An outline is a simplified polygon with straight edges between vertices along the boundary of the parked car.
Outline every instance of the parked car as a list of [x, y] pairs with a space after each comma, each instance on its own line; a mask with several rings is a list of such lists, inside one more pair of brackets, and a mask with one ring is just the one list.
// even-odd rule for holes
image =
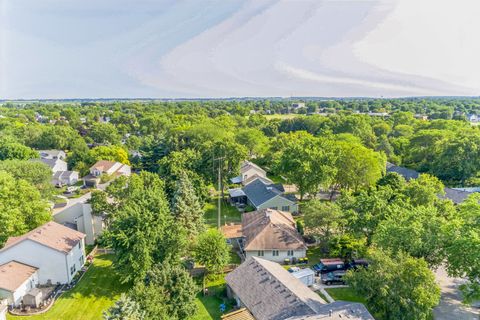
[[353, 269], [355, 270], [359, 268], [360, 267], [367, 268], [368, 266], [368, 261], [364, 259], [355, 259], [351, 261], [353, 262], [348, 263], [347, 268], [348, 269]]
[[328, 273], [334, 271], [341, 270], [345, 271], [347, 269], [345, 263], [340, 259], [334, 258], [336, 259], [320, 259], [320, 263], [316, 264], [312, 267], [316, 274], [316, 275]]
[[341, 270], [337, 270], [339, 271], [333, 271], [328, 273], [322, 274], [321, 279], [322, 283], [327, 284], [325, 285], [340, 284], [345, 284], [345, 280], [344, 282], [343, 277], [345, 275], [345, 271]]

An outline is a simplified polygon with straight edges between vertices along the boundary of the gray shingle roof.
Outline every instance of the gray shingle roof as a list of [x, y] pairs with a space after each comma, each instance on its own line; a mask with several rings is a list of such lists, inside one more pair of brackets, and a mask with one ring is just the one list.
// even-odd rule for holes
[[243, 263], [233, 271], [226, 276], [225, 279], [228, 285], [257, 320], [283, 320], [291, 317], [305, 315], [313, 315], [321, 311], [326, 302], [297, 279], [277, 263], [254, 257], [250, 257]]
[[353, 320], [375, 320], [373, 317], [362, 303], [358, 303], [342, 301], [336, 301], [329, 304], [322, 307], [322, 308], [318, 314], [311, 316], [306, 316], [292, 317], [285, 320], [321, 320], [325, 319], [332, 320], [342, 320], [346, 319]]
[[387, 163], [386, 169], [387, 173], [391, 172], [395, 172], [399, 174], [404, 177], [407, 181], [411, 179], [415, 179], [419, 177], [420, 173], [414, 170], [403, 167], [397, 166], [391, 163]]
[[271, 184], [266, 184], [260, 179], [256, 179], [244, 187], [243, 190], [248, 199], [257, 207], [269, 200], [277, 196], [282, 194], [283, 186], [279, 185]]
[[440, 198], [444, 198], [449, 199], [456, 204], [459, 204], [466, 200], [472, 193], [472, 192], [457, 190], [445, 187], [444, 189], [445, 193], [446, 194]]

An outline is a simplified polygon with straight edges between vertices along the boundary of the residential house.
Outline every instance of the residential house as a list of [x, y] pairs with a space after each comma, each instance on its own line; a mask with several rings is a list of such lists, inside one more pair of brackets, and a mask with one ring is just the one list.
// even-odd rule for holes
[[88, 193], [77, 199], [70, 199], [66, 206], [58, 209], [54, 209], [53, 216], [53, 220], [58, 223], [85, 234], [85, 243], [88, 245], [93, 245], [97, 237], [101, 235], [104, 229], [104, 217], [102, 216], [93, 215], [91, 205], [87, 202], [91, 197], [91, 193]]
[[251, 257], [225, 277], [227, 288], [227, 294], [234, 299], [239, 307], [247, 309], [250, 315], [257, 320], [279, 320], [324, 319], [375, 320], [362, 304], [338, 301], [329, 304], [317, 294], [311, 290], [277, 263], [256, 257]]
[[24, 295], [37, 286], [39, 282], [38, 275], [38, 268], [22, 263], [15, 261], [11, 261], [0, 265], [0, 299], [6, 299], [8, 304], [17, 306], [21, 304]]
[[266, 178], [266, 171], [261, 168], [257, 165], [252, 162], [248, 161], [243, 161], [240, 167], [240, 175], [236, 177], [231, 179], [231, 182], [237, 184], [242, 183], [250, 178], [254, 176], [264, 178]]
[[53, 174], [60, 171], [67, 171], [67, 163], [64, 161], [60, 159], [46, 159], [40, 158], [42, 159], [38, 160], [47, 165], [51, 168]]
[[79, 179], [79, 172], [75, 171], [58, 171], [56, 172], [55, 172], [52, 179], [52, 183], [56, 186], [60, 187], [65, 185], [69, 186], [73, 185], [77, 183]]
[[60, 150], [38, 150], [38, 152], [40, 156], [41, 159], [56, 159], [65, 160], [66, 158], [66, 154], [64, 151]]
[[242, 244], [242, 248], [247, 258], [253, 256], [261, 257], [265, 259], [278, 262], [282, 262], [286, 259], [296, 259], [306, 257], [306, 253], [307, 247], [302, 237], [298, 232], [296, 228], [296, 224], [291, 214], [288, 212], [270, 209], [264, 209], [256, 211], [242, 214], [242, 228], [241, 230], [243, 239]]
[[4, 264], [11, 261], [15, 261], [38, 268], [38, 280], [40, 284], [51, 283], [69, 283], [75, 275], [83, 266], [85, 262], [85, 246], [84, 242], [85, 234], [61, 225], [55, 222], [51, 221], [21, 236], [9, 238], [2, 249], [0, 249], [0, 264]]
[[90, 174], [83, 178], [85, 186], [91, 186], [95, 187], [99, 184], [101, 175], [106, 174], [114, 176], [120, 176], [122, 175], [127, 176], [131, 176], [131, 166], [118, 162], [103, 160], [98, 160], [90, 169]]
[[247, 203], [252, 206], [257, 210], [265, 209], [266, 208], [277, 209], [288, 212], [294, 213], [298, 213], [298, 205], [295, 196], [292, 194], [284, 194], [283, 186], [279, 184], [270, 184], [266, 183], [261, 179], [256, 179], [248, 184], [242, 189], [247, 199]]
[[[445, 187], [444, 189], [445, 195], [439, 195], [439, 198], [451, 200], [454, 204], [459, 204], [466, 200], [474, 191], [470, 191], [463, 189], [455, 188], [451, 188]], [[403, 167], [397, 166], [391, 163], [387, 162], [386, 171], [388, 173], [393, 172], [397, 173], [405, 178], [408, 182], [409, 180], [418, 178], [420, 175], [420, 173], [414, 170]]]

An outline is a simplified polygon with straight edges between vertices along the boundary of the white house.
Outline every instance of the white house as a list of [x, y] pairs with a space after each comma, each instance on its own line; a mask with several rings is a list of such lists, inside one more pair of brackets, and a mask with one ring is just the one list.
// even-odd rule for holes
[[51, 168], [53, 174], [60, 171], [66, 171], [68, 170], [66, 162], [60, 159], [45, 159], [41, 158], [40, 161], [47, 165]]
[[92, 245], [97, 237], [102, 234], [104, 227], [104, 221], [103, 217], [94, 215], [92, 213], [92, 209], [90, 204], [86, 203], [91, 196], [90, 192], [72, 203], [68, 203], [66, 207], [59, 208], [53, 212], [53, 220], [58, 223], [66, 226], [86, 234], [85, 241], [86, 245]]
[[75, 171], [59, 171], [55, 172], [52, 179], [52, 183], [56, 186], [60, 186], [60, 187], [65, 185], [69, 186], [73, 185], [78, 182], [79, 178], [79, 172]]
[[99, 183], [101, 175], [104, 174], [119, 176], [123, 175], [126, 176], [131, 176], [131, 166], [118, 162], [103, 160], [98, 160], [90, 169], [90, 174], [84, 177], [84, 181], [85, 185], [91, 186], [95, 186]]
[[56, 159], [65, 160], [66, 158], [66, 154], [64, 151], [60, 150], [38, 150], [38, 152], [40, 156], [41, 159]]
[[75, 275], [83, 266], [85, 262], [85, 246], [84, 242], [85, 234], [71, 229], [52, 221], [45, 224], [21, 236], [8, 238], [5, 245], [0, 251], [0, 264], [4, 264], [11, 261], [15, 261], [38, 268], [38, 280], [40, 284], [51, 283], [69, 283]]
[[240, 167], [240, 175], [236, 177], [231, 179], [232, 184], [233, 183], [242, 183], [252, 178], [253, 177], [266, 178], [266, 171], [264, 170], [260, 167], [252, 162], [248, 161], [243, 161]]
[[242, 216], [242, 229], [243, 243], [242, 248], [247, 258], [254, 256], [273, 261], [280, 262], [284, 262], [286, 258], [291, 260], [306, 257], [306, 253], [307, 247], [302, 237], [296, 229], [295, 221], [290, 213], [271, 209], [264, 209], [257, 211], [244, 213]]
[[23, 296], [32, 289], [36, 287], [39, 282], [38, 275], [38, 268], [15, 261], [11, 261], [0, 265], [0, 299], [6, 299], [8, 304], [17, 306], [21, 304]]

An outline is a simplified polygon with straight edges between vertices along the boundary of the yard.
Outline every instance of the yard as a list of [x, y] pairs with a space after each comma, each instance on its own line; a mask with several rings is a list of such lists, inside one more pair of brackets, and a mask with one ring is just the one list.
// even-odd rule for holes
[[[215, 320], [220, 319], [222, 313], [220, 310], [220, 305], [225, 302], [227, 307], [226, 314], [233, 307], [233, 303], [226, 298], [226, 291], [225, 284], [224, 275], [221, 275], [212, 280], [207, 280], [206, 285], [209, 292], [208, 296], [204, 296], [202, 292], [197, 295], [196, 302], [198, 309], [197, 314], [191, 320]], [[200, 287], [201, 285], [201, 277], [197, 279]]]
[[[241, 214], [236, 208], [225, 201], [221, 200], [221, 225], [235, 222], [236, 223], [241, 223]], [[218, 212], [217, 210], [218, 206], [217, 204], [218, 198], [212, 198], [205, 206], [204, 210], [205, 212], [205, 223], [209, 226], [213, 227], [217, 227], [217, 222]]]
[[330, 296], [335, 300], [341, 300], [345, 301], [356, 302], [365, 303], [365, 299], [361, 296], [360, 296], [352, 289], [348, 287], [344, 287], [346, 288], [325, 288], [325, 289]]
[[101, 255], [96, 257], [93, 264], [75, 288], [68, 292], [63, 294], [55, 303], [50, 310], [43, 314], [34, 316], [8, 316], [7, 319], [26, 320], [58, 320], [63, 319], [76, 320], [101, 319], [103, 311], [110, 307], [119, 297], [121, 293], [127, 291], [128, 287], [119, 283], [119, 279], [112, 267], [112, 255]]

